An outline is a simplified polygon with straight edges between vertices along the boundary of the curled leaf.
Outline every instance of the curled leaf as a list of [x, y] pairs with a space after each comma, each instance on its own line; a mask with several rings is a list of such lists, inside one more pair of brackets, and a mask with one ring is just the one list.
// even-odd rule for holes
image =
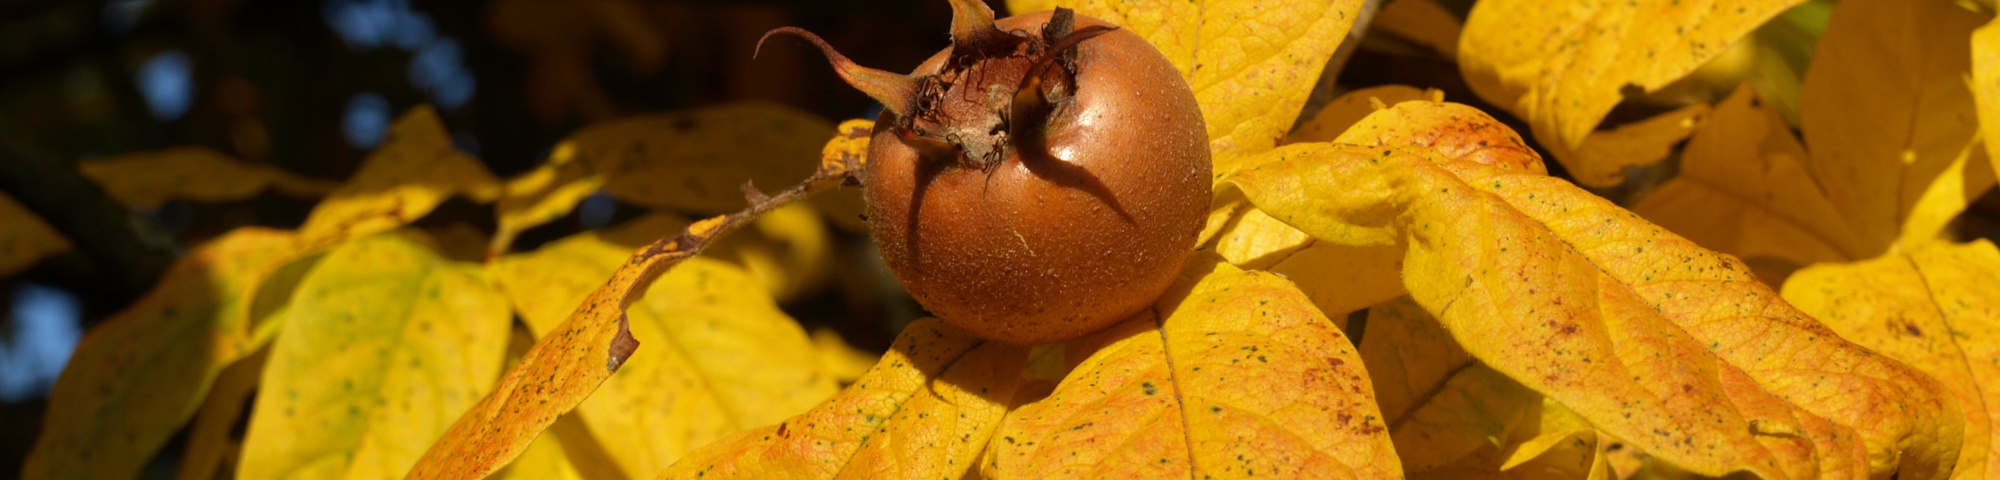
[[1404, 279], [1413, 297], [1444, 324], [1472, 356], [1586, 417], [1593, 425], [1687, 470], [1709, 476], [1744, 470], [1773, 478], [1900, 473], [1907, 478], [1933, 478], [1948, 470], [1961, 436], [1955, 407], [1932, 380], [1840, 338], [1779, 299], [1738, 261], [1700, 248], [1561, 180], [1542, 176], [1534, 156], [1512, 142], [1466, 141], [1487, 132], [1485, 115], [1463, 106], [1411, 102], [1377, 113], [1356, 127], [1375, 141], [1360, 144], [1286, 147], [1269, 153], [1228, 180], [1259, 207], [1325, 241], [1339, 241], [1356, 229], [1386, 229], [1406, 245]]
[[1784, 284], [1784, 298], [1820, 319], [1843, 337], [1907, 364], [1940, 381], [1956, 398], [1966, 425], [1964, 448], [1953, 471], [1954, 478], [1986, 478], [2000, 472], [2000, 442], [1994, 438], [2000, 427], [2000, 355], [2000, 294], [1991, 287], [2000, 284], [2000, 252], [1987, 240], [1966, 244], [1932, 242], [1910, 251], [1859, 262], [1815, 265], [1799, 271]]

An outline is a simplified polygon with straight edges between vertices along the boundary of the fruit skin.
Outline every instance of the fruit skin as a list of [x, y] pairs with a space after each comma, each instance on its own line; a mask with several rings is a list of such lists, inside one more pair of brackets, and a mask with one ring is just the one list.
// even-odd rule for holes
[[[1082, 42], [1077, 46], [1075, 96], [1048, 116], [1045, 156], [1035, 157], [1037, 148], [1010, 148], [1004, 160], [985, 171], [957, 162], [923, 158], [896, 134], [892, 112], [878, 121], [862, 176], [870, 224], [879, 249], [893, 272], [923, 306], [945, 321], [986, 338], [1022, 345], [1059, 342], [1094, 332], [1147, 309], [1176, 278], [1191, 251], [1211, 196], [1211, 164], [1205, 127], [1193, 93], [1168, 59], [1138, 36], [1120, 28]], [[1047, 11], [998, 20], [1001, 30], [1035, 32], [1051, 17]], [[946, 52], [917, 67], [913, 75], [932, 75], [944, 65]], [[1108, 23], [1079, 14], [1077, 28]]]

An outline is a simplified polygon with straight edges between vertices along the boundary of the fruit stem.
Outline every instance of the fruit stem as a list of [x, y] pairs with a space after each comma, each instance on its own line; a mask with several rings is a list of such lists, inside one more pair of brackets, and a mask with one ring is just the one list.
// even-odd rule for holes
[[806, 40], [819, 48], [840, 77], [847, 83], [883, 104], [885, 108], [900, 117], [907, 117], [915, 111], [917, 103], [917, 81], [911, 77], [861, 66], [851, 61], [813, 33], [796, 27], [781, 27], [767, 32], [759, 41], [753, 59], [761, 49], [762, 44], [772, 35], [783, 33], [792, 35]]

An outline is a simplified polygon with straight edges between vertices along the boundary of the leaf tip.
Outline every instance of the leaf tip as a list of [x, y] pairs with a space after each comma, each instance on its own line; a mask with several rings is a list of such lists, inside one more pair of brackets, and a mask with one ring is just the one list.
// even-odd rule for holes
[[607, 369], [614, 374], [636, 350], [641, 342], [631, 335], [629, 328], [629, 319], [625, 314], [621, 313], [618, 320], [618, 330], [611, 342], [607, 362]]

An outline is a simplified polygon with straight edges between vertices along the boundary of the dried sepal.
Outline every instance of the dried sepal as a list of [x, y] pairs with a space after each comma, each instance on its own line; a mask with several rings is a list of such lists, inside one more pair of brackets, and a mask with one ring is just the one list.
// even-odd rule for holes
[[852, 86], [883, 104], [885, 108], [899, 116], [907, 116], [916, 111], [917, 82], [913, 77], [861, 66], [851, 61], [813, 33], [796, 27], [781, 27], [768, 32], [759, 40], [757, 51], [761, 51], [762, 43], [774, 34], [790, 34], [806, 40], [819, 48], [840, 77]]

